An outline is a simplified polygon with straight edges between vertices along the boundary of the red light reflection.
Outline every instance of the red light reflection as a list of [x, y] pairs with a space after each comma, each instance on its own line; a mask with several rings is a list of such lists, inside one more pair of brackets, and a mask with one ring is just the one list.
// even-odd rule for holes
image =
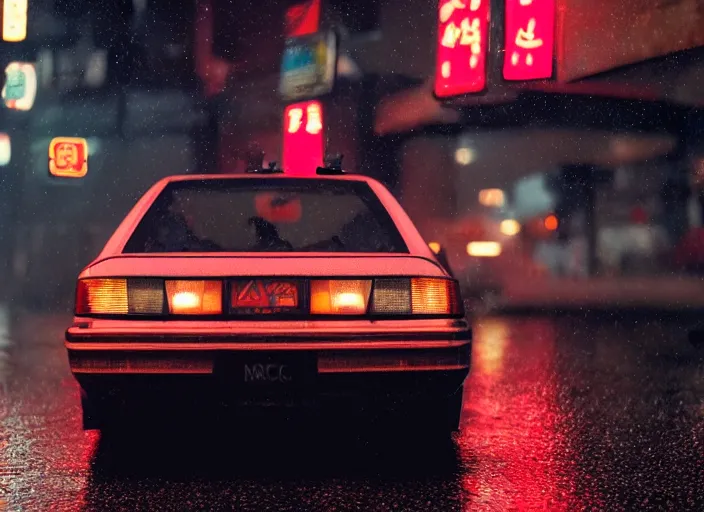
[[324, 148], [323, 137], [324, 126], [323, 121], [323, 112], [321, 103], [317, 101], [306, 101], [287, 106], [284, 113], [283, 155], [283, 168], [286, 173], [301, 176], [314, 175], [318, 166], [322, 165]]
[[546, 79], [552, 77], [553, 67], [553, 55], [555, 24], [555, 0], [506, 0], [505, 53], [503, 75], [506, 80], [521, 80]]
[[466, 385], [463, 428], [458, 441], [462, 452], [478, 460], [475, 471], [463, 476], [463, 488], [474, 505], [489, 504], [496, 510], [572, 510], [574, 470], [562, 451], [570, 450], [559, 408], [558, 384], [555, 372], [556, 358], [556, 334], [549, 322], [535, 321], [521, 322], [513, 325], [502, 319], [488, 319], [475, 324], [472, 370]]
[[486, 84], [486, 55], [488, 40], [490, 5], [489, 0], [439, 0], [438, 36], [435, 84], [435, 94], [439, 97], [446, 97], [482, 91]]

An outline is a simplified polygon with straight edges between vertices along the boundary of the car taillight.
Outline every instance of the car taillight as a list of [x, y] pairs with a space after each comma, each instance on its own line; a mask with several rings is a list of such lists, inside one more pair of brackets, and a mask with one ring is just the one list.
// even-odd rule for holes
[[182, 315], [205, 315], [222, 313], [222, 281], [176, 280], [165, 281], [160, 279], [140, 278], [121, 279], [117, 278], [97, 278], [78, 280], [75, 312], [79, 315], [160, 315], [168, 313]]
[[77, 314], [127, 314], [129, 309], [128, 304], [127, 279], [84, 279], [78, 281], [76, 301], [76, 307], [75, 309]]
[[168, 300], [169, 312], [173, 314], [198, 315], [203, 315], [218, 314], [222, 313], [222, 283], [218, 281], [182, 280], [170, 280], [165, 283]]
[[310, 291], [311, 295], [310, 314], [319, 314], [362, 315], [366, 313], [372, 284], [372, 280], [313, 280], [310, 284]]
[[[308, 313], [312, 315], [395, 316], [459, 316], [464, 314], [457, 281], [445, 278], [399, 278], [360, 279], [314, 279], [310, 281], [309, 307], [296, 313]], [[235, 313], [236, 305], [230, 305], [228, 311], [223, 310], [224, 283], [220, 280], [133, 278], [90, 278], [78, 280], [75, 311], [77, 315], [115, 315], [160, 316], [175, 315], [202, 316]], [[283, 309], [282, 300], [288, 300], [287, 304], [297, 304], [299, 288], [295, 287], [268, 287], [246, 288], [256, 295], [257, 303], [251, 307], [253, 316], [268, 313], [266, 307]], [[276, 280], [278, 284], [292, 284], [287, 281]], [[232, 290], [240, 290], [231, 283]]]
[[457, 284], [455, 280], [432, 278], [419, 278], [403, 279], [395, 278], [393, 279], [381, 279], [375, 280], [374, 288], [372, 313], [380, 315], [442, 315], [452, 316], [462, 314], [463, 310]]

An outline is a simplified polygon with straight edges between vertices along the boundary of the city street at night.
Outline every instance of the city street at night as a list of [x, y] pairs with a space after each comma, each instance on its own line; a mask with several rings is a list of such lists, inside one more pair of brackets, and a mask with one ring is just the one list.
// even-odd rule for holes
[[313, 419], [297, 428], [271, 425], [216, 434], [209, 424], [195, 430], [145, 428], [132, 435], [108, 437], [81, 428], [79, 390], [70, 373], [62, 338], [68, 315], [5, 314], [0, 325], [0, 510], [23, 511], [56, 510], [439, 510], [704, 510], [704, 347], [691, 344], [687, 337], [688, 321], [670, 315], [584, 316], [538, 316], [490, 317], [475, 321], [472, 368], [466, 385], [461, 429], [452, 442], [444, 443], [405, 435], [362, 435], [342, 422], [323, 428]]

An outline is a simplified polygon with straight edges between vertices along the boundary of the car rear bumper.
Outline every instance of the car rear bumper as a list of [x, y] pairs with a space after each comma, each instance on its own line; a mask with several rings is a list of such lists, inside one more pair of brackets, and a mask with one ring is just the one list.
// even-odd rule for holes
[[[213, 396], [220, 400], [235, 396], [240, 400], [258, 396], [288, 396], [321, 398], [345, 395], [385, 396], [453, 394], [468, 376], [471, 360], [471, 331], [461, 327], [444, 332], [331, 334], [276, 336], [250, 336], [238, 334], [185, 334], [143, 333], [94, 333], [84, 330], [69, 329], [66, 336], [66, 346], [72, 372], [86, 393], [92, 396], [144, 396], [152, 393], [156, 396]], [[281, 382], [281, 366], [297, 368], [296, 383]], [[253, 368], [258, 369], [260, 383], [246, 382], [248, 374], [251, 381]]]

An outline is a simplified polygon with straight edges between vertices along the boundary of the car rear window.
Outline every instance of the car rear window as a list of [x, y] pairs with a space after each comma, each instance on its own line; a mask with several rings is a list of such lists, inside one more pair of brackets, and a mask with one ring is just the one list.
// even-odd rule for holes
[[364, 182], [302, 179], [246, 179], [200, 180], [175, 182], [168, 185], [157, 198], [140, 222], [124, 248], [124, 253], [194, 252], [295, 252], [408, 253], [407, 248], [393, 221], [369, 186]]

